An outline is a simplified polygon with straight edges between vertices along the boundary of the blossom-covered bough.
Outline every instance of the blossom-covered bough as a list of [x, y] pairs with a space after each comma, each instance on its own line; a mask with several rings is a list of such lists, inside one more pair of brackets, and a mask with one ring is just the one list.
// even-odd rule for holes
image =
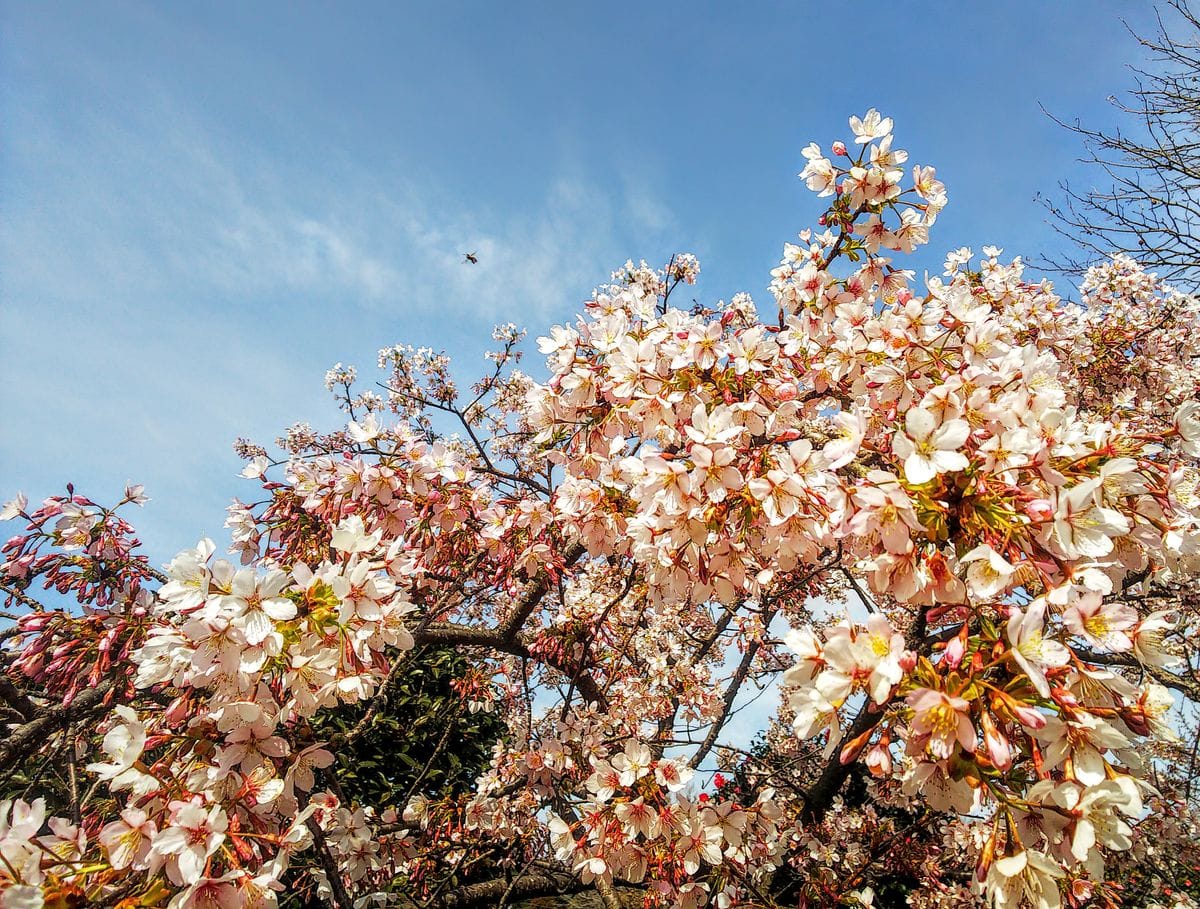
[[[894, 258], [922, 244], [947, 198], [931, 167], [908, 168], [886, 117], [851, 118], [852, 144], [805, 148], [802, 178], [831, 207], [784, 252], [764, 308], [743, 293], [713, 307], [677, 308], [673, 290], [697, 279], [697, 260], [679, 254], [663, 270], [629, 264], [586, 302], [581, 317], [538, 340], [549, 374], [541, 383], [516, 370], [522, 332], [498, 328], [493, 371], [463, 394], [444, 356], [400, 346], [381, 351], [379, 390], [359, 391], [354, 369], [336, 367], [326, 378], [348, 415], [347, 428], [323, 436], [302, 423], [287, 431], [279, 459], [247, 441], [238, 445], [264, 498], [229, 509], [236, 565], [205, 540], [159, 572], [148, 564], [120, 510], [142, 499], [136, 487], [112, 510], [70, 491], [35, 508], [20, 496], [3, 511], [25, 527], [3, 547], [4, 643], [2, 769], [52, 762], [70, 783], [52, 813], [35, 780], [0, 805], [0, 905], [274, 906], [291, 890], [339, 907], [504, 905], [529, 896], [594, 886], [604, 902], [687, 907], [856, 904], [900, 886], [912, 905], [1117, 905], [1134, 891], [1126, 854], [1145, 862], [1146, 893], [1187, 901], [1169, 869], [1195, 862], [1188, 705], [1198, 702], [1196, 573], [1200, 568], [1198, 302], [1169, 290], [1123, 256], [1091, 270], [1072, 304], [992, 249], [952, 252], [943, 275], [919, 283]], [[381, 692], [410, 669], [414, 646], [453, 647], [470, 658], [461, 709], [494, 712], [504, 726], [489, 765], [468, 791], [412, 791], [396, 804], [358, 804], [339, 782], [339, 755], [389, 707]], [[726, 733], [726, 723], [751, 692], [779, 679], [779, 716], [755, 745]], [[322, 715], [365, 706], [355, 726], [326, 736]], [[36, 601], [40, 587], [68, 596], [70, 607]]]

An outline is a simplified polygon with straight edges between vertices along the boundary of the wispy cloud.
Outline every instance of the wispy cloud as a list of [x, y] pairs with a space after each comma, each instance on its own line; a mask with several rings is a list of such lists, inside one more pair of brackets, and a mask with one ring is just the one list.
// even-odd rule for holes
[[[568, 319], [587, 290], [634, 251], [621, 248], [631, 233], [657, 238], [672, 225], [669, 210], [630, 180], [615, 193], [567, 162], [519, 211], [501, 212], [456, 197], [452, 179], [442, 182], [382, 176], [344, 161], [327, 170], [281, 163], [266, 149], [235, 145], [165, 98], [154, 105], [81, 113], [69, 127], [71, 139], [37, 106], [14, 112], [7, 152], [10, 179], [18, 186], [0, 230], [5, 355], [0, 376], [11, 390], [0, 449], [5, 494], [17, 486], [37, 496], [72, 478], [105, 494], [129, 479], [145, 481], [155, 498], [146, 515], [150, 529], [172, 538], [157, 555], [189, 542], [201, 528], [219, 529], [224, 501], [239, 491], [229, 442], [242, 433], [267, 441], [294, 419], [335, 420], [319, 380], [334, 359], [370, 362], [376, 348], [399, 341], [481, 351], [491, 323], [512, 320], [541, 330], [550, 319]], [[465, 251], [478, 253], [479, 266], [463, 264]]]
[[[37, 206], [17, 210], [0, 231], [5, 258], [35, 264], [13, 281], [13, 289], [76, 301], [110, 290], [124, 296], [182, 288], [221, 292], [232, 307], [240, 299], [299, 292], [310, 298], [335, 294], [348, 305], [376, 309], [402, 301], [406, 307], [508, 312], [518, 308], [536, 316], [562, 311], [583, 288], [624, 257], [618, 234], [660, 237], [672, 224], [671, 212], [642, 186], [603, 187], [565, 163], [561, 174], [547, 177], [540, 196], [513, 213], [455, 200], [453, 180], [434, 186], [341, 165], [334, 171], [283, 169], [264, 150], [246, 146], [229, 155], [195, 119], [163, 102], [158, 110], [129, 112], [129, 121], [115, 123], [88, 115], [71, 144], [55, 141], [34, 118], [13, 131], [9, 154], [14, 166], [36, 176]], [[479, 268], [462, 268], [465, 251], [479, 252]]]

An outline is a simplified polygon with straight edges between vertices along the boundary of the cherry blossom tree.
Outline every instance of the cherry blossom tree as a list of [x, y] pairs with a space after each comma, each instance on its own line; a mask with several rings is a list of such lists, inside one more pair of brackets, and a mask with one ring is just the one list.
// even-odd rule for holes
[[[399, 346], [382, 350], [373, 386], [340, 364], [326, 375], [347, 423], [326, 434], [296, 423], [271, 451], [243, 439], [237, 445], [257, 494], [229, 508], [230, 559], [204, 539], [158, 571], [141, 552], [126, 514], [145, 498], [135, 486], [112, 508], [68, 490], [35, 506], [19, 495], [2, 511], [22, 528], [3, 548], [5, 767], [36, 768], [0, 806], [0, 906], [270, 907], [299, 892], [332, 906], [498, 906], [536, 895], [594, 888], [606, 906], [964, 905], [1120, 905], [1126, 896], [1190, 907], [1198, 836], [1188, 707], [1199, 699], [1195, 578], [1200, 566], [1199, 306], [1123, 256], [1089, 270], [1074, 304], [994, 249], [954, 251], [923, 285], [897, 259], [925, 243], [948, 197], [935, 172], [894, 146], [892, 121], [874, 110], [850, 120], [852, 142], [805, 148], [802, 179], [829, 208], [784, 251], [763, 308], [743, 293], [711, 306], [677, 307], [676, 289], [697, 279], [697, 259], [678, 254], [661, 270], [629, 262], [587, 300], [577, 321], [545, 331], [541, 380], [519, 370], [524, 332], [501, 326], [486, 375], [460, 390], [444, 354]], [[475, 779], [413, 788], [395, 805], [346, 782], [348, 753], [393, 707], [389, 694], [432, 648], [457, 654], [456, 711], [494, 716], [496, 740]], [[739, 740], [728, 722], [754, 692], [769, 688], [779, 707], [756, 743]], [[45, 764], [64, 782], [52, 793], [38, 789]]]

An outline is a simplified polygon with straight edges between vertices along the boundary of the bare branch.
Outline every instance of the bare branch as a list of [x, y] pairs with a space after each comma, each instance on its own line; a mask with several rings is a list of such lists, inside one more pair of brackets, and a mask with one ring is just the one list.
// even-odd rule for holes
[[1077, 275], [1094, 261], [1125, 252], [1184, 291], [1200, 290], [1200, 20], [1185, 0], [1171, 0], [1174, 15], [1169, 25], [1160, 14], [1155, 35], [1131, 33], [1151, 59], [1147, 68], [1131, 67], [1135, 86], [1123, 99], [1115, 96], [1108, 101], [1132, 122], [1130, 128], [1107, 131], [1067, 121], [1046, 112], [1057, 124], [1080, 138], [1086, 151], [1080, 161], [1101, 173], [1109, 185], [1079, 190], [1065, 182], [1060, 184], [1061, 202], [1043, 198], [1053, 228], [1079, 248], [1083, 254], [1043, 260], [1043, 264], [1056, 271]]

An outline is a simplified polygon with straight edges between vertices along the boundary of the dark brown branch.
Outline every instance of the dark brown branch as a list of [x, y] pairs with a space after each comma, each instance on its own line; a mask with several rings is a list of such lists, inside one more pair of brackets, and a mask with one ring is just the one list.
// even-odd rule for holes
[[569, 686], [562, 705], [560, 719], [565, 719], [568, 711], [573, 694], [578, 685], [580, 675], [586, 664], [592, 641], [604, 623], [610, 611], [623, 601], [632, 589], [637, 572], [635, 568], [631, 568], [628, 573], [620, 591], [613, 599], [608, 602], [595, 622], [588, 638], [584, 643], [581, 655], [576, 669], [572, 674]]
[[[820, 821], [852, 772], [854, 761], [843, 763], [836, 752], [827, 763], [817, 781], [805, 794], [802, 817], [808, 824]], [[861, 710], [844, 737], [846, 741], [852, 741], [879, 724], [886, 714], [886, 705], [878, 706], [868, 701]], [[906, 646], [925, 653], [927, 623], [925, 610], [921, 610], [906, 637]]]
[[[711, 725], [705, 738], [690, 760], [688, 765], [693, 769], [698, 768], [715, 744], [719, 735], [729, 717], [735, 700], [750, 671], [754, 661], [761, 647], [762, 642], [760, 638], [752, 642], [747, 648], [725, 692], [720, 713]], [[765, 634], [775, 614], [773, 610], [765, 610], [762, 616], [763, 632]]]
[[[500, 632], [505, 639], [514, 639], [526, 621], [538, 607], [550, 586], [550, 575], [543, 571], [532, 581], [502, 626]], [[572, 566], [587, 552], [583, 544], [575, 543], [570, 545], [564, 555], [563, 564], [564, 569]]]
[[[568, 675], [573, 669], [548, 660], [535, 659], [524, 642], [517, 638], [508, 638], [498, 629], [481, 628], [450, 623], [434, 623], [426, 628], [414, 630], [413, 635], [416, 644], [431, 644], [473, 646], [491, 649], [496, 651], [544, 663]], [[576, 687], [587, 700], [603, 708], [606, 703], [606, 698], [589, 673], [579, 672]]]
[[315, 849], [321, 866], [331, 890], [335, 909], [353, 909], [353, 901], [346, 889], [335, 859], [330, 851], [322, 830], [314, 818], [309, 817], [306, 824], [312, 836]]
[[1107, 132], [1050, 116], [1057, 124], [1081, 138], [1086, 152], [1082, 160], [1105, 177], [1109, 185], [1080, 191], [1061, 183], [1062, 202], [1043, 199], [1055, 230], [1073, 242], [1083, 254], [1042, 262], [1055, 271], [1078, 274], [1093, 262], [1123, 251], [1186, 291], [1200, 287], [1200, 100], [1200, 20], [1185, 0], [1171, 0], [1170, 4], [1177, 14], [1169, 26], [1160, 16], [1156, 35], [1132, 35], [1151, 57], [1149, 68], [1133, 68], [1134, 87], [1123, 100], [1113, 96], [1109, 102], [1134, 125]]
[[446, 893], [430, 905], [428, 909], [475, 909], [479, 907], [495, 907], [506, 894], [508, 899], [527, 899], [536, 897], [571, 894], [588, 888], [576, 878], [568, 874], [557, 875], [547, 872], [537, 872], [522, 875], [512, 880], [496, 879], [467, 885]]
[[24, 692], [19, 689], [7, 676], [0, 675], [0, 700], [18, 712], [26, 720], [34, 718], [37, 711], [37, 707]]
[[36, 600], [26, 594], [21, 590], [4, 581], [0, 581], [0, 593], [2, 593], [12, 600], [36, 612], [46, 611], [46, 607]]
[[7, 738], [0, 742], [0, 767], [13, 766], [28, 757], [49, 739], [51, 734], [64, 728], [73, 722], [84, 719], [105, 706], [105, 701], [112, 689], [112, 682], [107, 680], [100, 683], [97, 687], [84, 690], [69, 706], [46, 709], [33, 719], [10, 732]]
[[1075, 654], [1081, 659], [1091, 663], [1110, 666], [1119, 666], [1142, 671], [1158, 683], [1181, 693], [1194, 702], [1200, 703], [1200, 681], [1187, 675], [1177, 674], [1157, 666], [1141, 663], [1130, 653], [1103, 653], [1080, 647], [1073, 647]]

